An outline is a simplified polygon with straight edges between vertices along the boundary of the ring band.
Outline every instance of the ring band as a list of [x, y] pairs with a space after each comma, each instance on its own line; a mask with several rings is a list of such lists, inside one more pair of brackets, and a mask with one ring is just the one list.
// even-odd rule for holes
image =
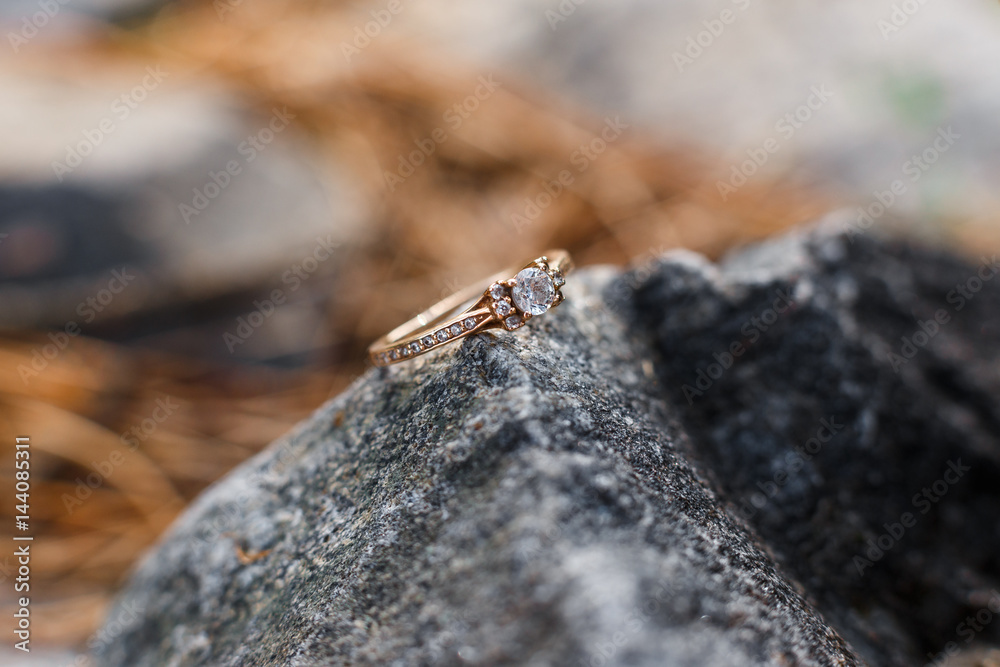
[[413, 358], [471, 334], [490, 329], [501, 328], [510, 331], [518, 329], [531, 319], [558, 305], [564, 300], [561, 288], [565, 283], [565, 277], [572, 268], [572, 262], [566, 250], [553, 250], [523, 266], [520, 270], [512, 269], [498, 273], [483, 281], [453, 294], [377, 340], [369, 348], [369, 355], [375, 366], [386, 366]]

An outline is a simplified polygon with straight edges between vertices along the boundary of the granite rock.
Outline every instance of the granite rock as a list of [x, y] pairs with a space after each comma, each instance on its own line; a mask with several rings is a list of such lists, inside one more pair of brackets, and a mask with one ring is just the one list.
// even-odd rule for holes
[[[850, 239], [821, 225], [748, 249], [716, 265], [690, 253], [671, 253], [628, 272], [592, 267], [569, 277], [566, 302], [520, 332], [483, 334], [396, 367], [372, 370], [291, 433], [215, 485], [193, 505], [135, 571], [92, 644], [97, 663], [107, 665], [792, 665], [905, 665], [925, 661], [951, 640], [968, 647], [955, 628], [965, 616], [987, 607], [998, 577], [1000, 375], [996, 343], [1000, 327], [1000, 281], [983, 280], [959, 309], [955, 291], [980, 269], [945, 254], [859, 234]], [[976, 644], [995, 643], [1000, 623], [975, 632]]]

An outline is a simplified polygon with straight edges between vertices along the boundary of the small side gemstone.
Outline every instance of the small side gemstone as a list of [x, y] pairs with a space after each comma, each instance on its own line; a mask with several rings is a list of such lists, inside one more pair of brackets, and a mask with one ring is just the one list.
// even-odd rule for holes
[[459, 336], [463, 332], [463, 328], [461, 324], [457, 323], [450, 326], [450, 332], [452, 336]]
[[392, 349], [389, 353], [390, 358], [393, 360], [397, 360], [399, 357], [399, 351], [396, 349]]
[[401, 352], [403, 356], [404, 357], [408, 357], [411, 355], [411, 351], [409, 347], [407, 346], [402, 348]]
[[494, 309], [499, 317], [505, 317], [512, 312], [512, 306], [508, 300], [502, 300], [495, 302]]
[[465, 319], [463, 323], [466, 330], [470, 330], [474, 328], [476, 324], [475, 319], [470, 317], [470, 318]]
[[437, 331], [435, 335], [438, 341], [443, 342], [447, 341], [449, 337], [447, 331], [442, 329], [442, 330]]
[[522, 318], [518, 315], [512, 315], [507, 317], [505, 321], [507, 327], [513, 329], [521, 326], [522, 322]]
[[552, 277], [554, 286], [558, 288], [565, 284], [565, 279], [564, 274], [560, 271], [554, 272]]
[[490, 287], [489, 292], [491, 298], [496, 301], [502, 299], [507, 293], [507, 287], [499, 283], [495, 283]]
[[423, 338], [421, 342], [425, 348], [433, 347], [434, 343], [434, 339], [428, 335]]
[[409, 345], [411, 351], [415, 354], [420, 352], [421, 350], [421, 346], [419, 342], [414, 342]]

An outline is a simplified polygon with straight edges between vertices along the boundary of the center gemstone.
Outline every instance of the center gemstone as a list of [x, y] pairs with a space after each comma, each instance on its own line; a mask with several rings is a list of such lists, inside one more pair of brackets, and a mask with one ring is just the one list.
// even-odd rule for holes
[[553, 302], [555, 294], [555, 287], [549, 275], [538, 268], [527, 268], [520, 271], [515, 278], [515, 284], [512, 290], [512, 298], [515, 304], [520, 311], [534, 315], [539, 315], [545, 312]]

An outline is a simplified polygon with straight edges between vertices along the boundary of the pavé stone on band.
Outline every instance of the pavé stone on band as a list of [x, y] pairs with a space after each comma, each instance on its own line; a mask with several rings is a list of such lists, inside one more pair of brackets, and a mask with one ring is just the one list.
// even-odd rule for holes
[[413, 358], [470, 334], [489, 329], [502, 328], [511, 331], [518, 329], [531, 319], [558, 305], [563, 299], [562, 290], [566, 276], [572, 268], [572, 260], [565, 250], [553, 250], [527, 264], [519, 270], [512, 269], [498, 273], [443, 300], [373, 343], [369, 348], [369, 355], [375, 366], [386, 366]]

